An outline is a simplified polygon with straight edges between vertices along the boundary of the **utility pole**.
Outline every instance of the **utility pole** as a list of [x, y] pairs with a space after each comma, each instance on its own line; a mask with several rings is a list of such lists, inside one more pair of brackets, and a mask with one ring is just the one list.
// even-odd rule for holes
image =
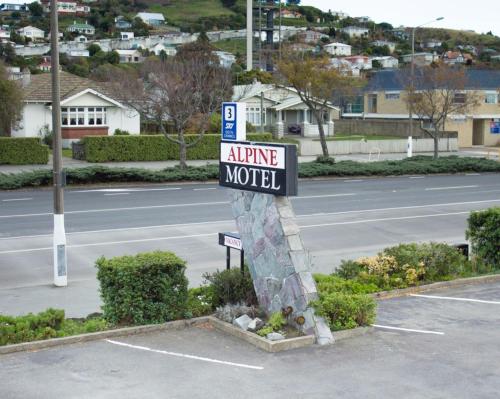
[[246, 70], [250, 72], [253, 68], [253, 0], [247, 0], [247, 16], [246, 14], [247, 21], [246, 25], [247, 29], [246, 48], [246, 53], [247, 63]]
[[62, 149], [61, 126], [60, 87], [59, 73], [58, 16], [58, 11], [57, 0], [51, 0], [51, 66], [52, 88], [52, 118], [53, 140], [53, 174], [54, 196], [54, 219], [53, 242], [53, 261], [54, 285], [60, 287], [67, 286], [67, 269], [66, 240], [64, 220], [64, 206], [63, 187], [65, 178], [62, 169]]

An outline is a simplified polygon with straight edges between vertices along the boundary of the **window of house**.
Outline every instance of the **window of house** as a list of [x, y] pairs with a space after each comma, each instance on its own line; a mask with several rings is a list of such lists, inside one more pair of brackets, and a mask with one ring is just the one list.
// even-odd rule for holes
[[399, 100], [400, 98], [400, 92], [386, 92], [385, 95], [385, 99], [388, 100]]
[[466, 100], [466, 93], [464, 92], [458, 92], [454, 94], [454, 98], [453, 102], [456, 104], [465, 104]]
[[498, 102], [499, 97], [498, 93], [493, 91], [494, 92], [486, 92], [485, 95], [485, 103], [490, 104], [497, 104]]
[[[253, 125], [260, 126], [261, 124], [261, 111], [260, 107], [247, 107], [247, 122], [248, 122]], [[264, 107], [263, 112], [263, 118], [264, 126], [266, 123], [266, 110]]]
[[106, 107], [62, 107], [61, 112], [62, 126], [102, 126], [106, 125]]

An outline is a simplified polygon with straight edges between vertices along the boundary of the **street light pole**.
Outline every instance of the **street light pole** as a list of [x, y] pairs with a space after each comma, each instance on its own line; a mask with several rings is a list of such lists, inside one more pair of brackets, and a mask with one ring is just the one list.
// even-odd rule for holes
[[433, 22], [440, 21], [444, 19], [444, 17], [440, 17], [433, 20], [412, 28], [412, 50], [411, 57], [410, 80], [410, 90], [409, 113], [409, 132], [407, 148], [407, 157], [412, 157], [413, 149], [413, 109], [414, 93], [415, 89], [414, 85], [415, 65], [415, 35], [417, 29]]
[[54, 219], [53, 242], [53, 259], [54, 285], [60, 287], [67, 286], [67, 269], [66, 240], [64, 220], [64, 204], [63, 189], [64, 179], [62, 169], [62, 149], [61, 126], [60, 87], [59, 73], [58, 14], [57, 0], [51, 0], [51, 66], [52, 88], [52, 118], [53, 140], [53, 174], [54, 196]]

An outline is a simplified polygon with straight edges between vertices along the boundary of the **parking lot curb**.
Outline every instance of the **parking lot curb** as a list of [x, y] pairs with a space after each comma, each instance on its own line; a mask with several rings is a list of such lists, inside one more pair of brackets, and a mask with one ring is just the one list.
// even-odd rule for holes
[[491, 275], [468, 278], [459, 279], [429, 284], [420, 286], [381, 292], [371, 294], [374, 299], [382, 300], [407, 296], [409, 295], [436, 289], [460, 287], [477, 284], [499, 282], [500, 280], [500, 274], [495, 275]]
[[271, 353], [275, 353], [310, 346], [314, 344], [316, 340], [314, 336], [306, 336], [282, 340], [280, 341], [271, 341], [250, 332], [242, 330], [230, 324], [220, 320], [212, 316], [208, 317], [208, 318], [211, 325], [218, 330], [240, 339], [258, 348]]
[[336, 331], [333, 332], [333, 334], [335, 342], [337, 342], [348, 339], [359, 337], [365, 335], [374, 331], [374, 327], [358, 327], [358, 328], [346, 330]]
[[0, 346], [0, 355], [26, 351], [36, 351], [53, 347], [72, 344], [82, 343], [111, 338], [149, 333], [161, 331], [178, 330], [210, 322], [209, 317], [200, 317], [186, 320], [178, 320], [160, 324], [130, 327], [72, 336], [38, 341], [29, 342], [4, 346]]

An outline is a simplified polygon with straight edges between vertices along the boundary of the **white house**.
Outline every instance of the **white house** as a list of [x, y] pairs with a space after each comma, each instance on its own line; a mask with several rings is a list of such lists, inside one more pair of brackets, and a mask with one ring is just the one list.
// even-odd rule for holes
[[330, 62], [333, 68], [338, 70], [342, 75], [346, 76], [359, 77], [360, 75], [361, 70], [359, 66], [353, 64], [344, 58], [331, 58]]
[[160, 55], [162, 51], [168, 56], [174, 56], [178, 53], [177, 52], [176, 48], [173, 46], [166, 46], [162, 43], [157, 43], [156, 45], [148, 49], [151, 51], [157, 56], [161, 56]]
[[[414, 61], [417, 66], [424, 66], [429, 65], [435, 62], [439, 61], [439, 57], [440, 56], [435, 53], [425, 52], [421, 52], [423, 53], [415, 53], [414, 56]], [[412, 54], [406, 54], [401, 57], [403, 58], [402, 59], [403, 63], [411, 63], [412, 58]]]
[[390, 53], [394, 53], [394, 52], [396, 48], [396, 43], [390, 41], [382, 40], [376, 40], [371, 43], [372, 46], [379, 47], [385, 47], [385, 46], [389, 48]]
[[[63, 145], [68, 148], [72, 141], [76, 141], [85, 136], [96, 136], [111, 135], [117, 129], [125, 130], [132, 134], [140, 134], [140, 115], [120, 102], [120, 100], [107, 91], [103, 83], [97, 82], [61, 71], [60, 76], [61, 109], [62, 113], [62, 131]], [[28, 83], [24, 89], [25, 95], [23, 114], [19, 127], [11, 132], [13, 137], [38, 137], [41, 131], [45, 126], [52, 130], [51, 87], [51, 74], [31, 75]]]
[[165, 19], [162, 13], [153, 13], [141, 12], [136, 15], [136, 18], [139, 18], [145, 23], [152, 26], [157, 26], [161, 25], [165, 23]]
[[85, 35], [93, 35], [95, 34], [95, 30], [94, 26], [91, 25], [86, 23], [77, 23], [75, 20], [73, 24], [68, 26], [67, 29], [68, 32], [77, 33]]
[[[75, 1], [58, 1], [57, 6], [57, 10], [58, 14], [64, 15], [69, 14], [79, 14], [81, 15], [90, 13], [91, 10], [89, 6], [83, 5]], [[50, 7], [51, 5], [50, 1], [45, 3], [44, 9], [46, 12], [50, 12]]]
[[39, 3], [40, 3], [40, 0], [8, 0], [4, 1], [0, 1], [0, 11], [24, 11], [28, 10], [28, 5], [34, 2]]
[[45, 32], [42, 30], [38, 28], [31, 26], [27, 26], [17, 30], [17, 33], [21, 36], [25, 38], [28, 38], [34, 41], [41, 40], [45, 39]]
[[[299, 134], [305, 137], [319, 137], [318, 122], [307, 107], [302, 101], [296, 91], [292, 88], [257, 82], [250, 85], [241, 85], [233, 87], [233, 101], [238, 101], [246, 103], [246, 112], [247, 122], [255, 126], [261, 126], [261, 120], [265, 126], [265, 130], [275, 133], [279, 138], [286, 134]], [[334, 120], [340, 119], [340, 110], [332, 104], [328, 103], [325, 111], [321, 118], [325, 133], [331, 137], [334, 133]], [[263, 107], [261, 110], [261, 94], [263, 98]]]
[[342, 43], [336, 42], [325, 45], [324, 47], [323, 47], [326, 52], [332, 55], [339, 56], [350, 56], [351, 54], [352, 47], [350, 45]]
[[134, 32], [120, 32], [120, 39], [122, 40], [126, 40], [133, 39], [134, 37]]
[[5, 29], [0, 29], [0, 42], [10, 41], [10, 31]]
[[376, 57], [372, 57], [371, 59], [372, 63], [373, 66], [373, 61], [377, 61], [380, 65], [381, 67], [385, 69], [392, 68], [398, 68], [399, 64], [399, 62], [397, 58], [390, 56], [380, 56]]
[[424, 43], [424, 47], [428, 49], [433, 49], [438, 48], [442, 46], [442, 41], [433, 39], [429, 39]]
[[116, 49], [118, 50], [114, 50], [119, 54], [120, 58], [120, 63], [138, 63], [142, 62], [144, 58], [140, 52], [136, 49], [124, 50]]
[[345, 12], [341, 11], [331, 11], [331, 15], [335, 16], [336, 17], [340, 20], [348, 18], [349, 16], [350, 15]]
[[236, 61], [236, 56], [233, 54], [228, 52], [222, 51], [214, 51], [214, 54], [218, 57], [220, 65], [225, 68], [231, 68], [231, 67]]
[[82, 43], [86, 43], [88, 42], [88, 38], [87, 37], [83, 35], [81, 35], [77, 36], [74, 40], [75, 42]]
[[372, 69], [372, 62], [370, 58], [366, 56], [360, 55], [354, 55], [356, 56], [345, 57], [345, 60], [349, 61], [352, 65], [357, 67], [361, 70], [368, 70]]
[[341, 32], [346, 34], [351, 38], [355, 38], [360, 37], [367, 36], [369, 32], [369, 29], [355, 26], [349, 26], [344, 28], [343, 29], [342, 27]]

